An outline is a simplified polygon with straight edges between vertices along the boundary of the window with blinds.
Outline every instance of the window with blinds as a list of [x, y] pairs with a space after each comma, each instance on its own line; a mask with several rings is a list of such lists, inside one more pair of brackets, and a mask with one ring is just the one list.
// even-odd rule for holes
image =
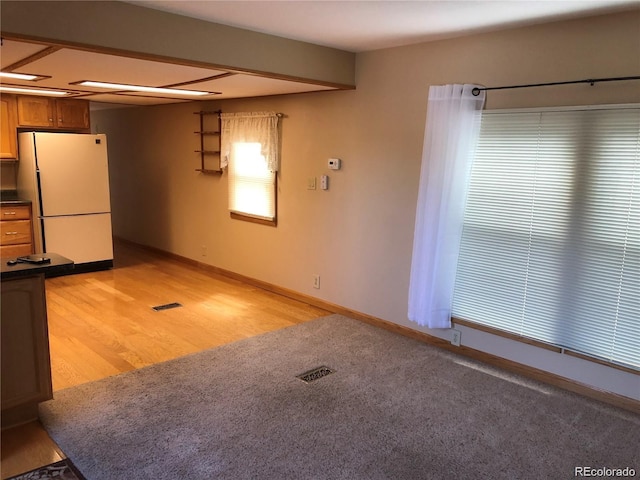
[[232, 145], [232, 151], [228, 169], [229, 177], [229, 208], [232, 213], [272, 222], [275, 221], [276, 215], [275, 186], [275, 172], [269, 170], [264, 157], [261, 153], [261, 144], [254, 142], [237, 142]]
[[640, 366], [640, 108], [605, 107], [596, 109], [550, 111], [484, 112], [482, 120], [481, 135], [471, 174], [453, 304], [453, 316], [527, 337], [635, 369]]

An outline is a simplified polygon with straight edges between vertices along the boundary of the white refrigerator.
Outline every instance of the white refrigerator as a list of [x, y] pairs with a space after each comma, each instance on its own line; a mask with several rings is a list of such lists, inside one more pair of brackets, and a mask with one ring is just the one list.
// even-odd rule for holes
[[74, 261], [76, 272], [109, 268], [113, 266], [113, 249], [106, 135], [102, 134], [84, 134], [37, 132], [19, 133], [19, 158], [17, 184], [18, 196], [31, 200], [34, 214], [34, 240], [36, 253], [57, 253]]

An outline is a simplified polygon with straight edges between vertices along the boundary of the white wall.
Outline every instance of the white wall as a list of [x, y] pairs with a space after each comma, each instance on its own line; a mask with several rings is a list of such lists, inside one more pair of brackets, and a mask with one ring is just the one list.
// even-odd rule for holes
[[[205, 103], [100, 111], [92, 118], [94, 130], [108, 133], [111, 165], [114, 228], [117, 235], [334, 303], [351, 309], [418, 330], [426, 331], [406, 319], [407, 292], [428, 88], [430, 84], [477, 83], [489, 86], [633, 75], [640, 74], [640, 12], [629, 12], [358, 54], [356, 91], [328, 92]], [[192, 113], [200, 108], [221, 108], [227, 112], [265, 110], [282, 111], [282, 167], [278, 182], [278, 228], [228, 219], [226, 178], [197, 175], [197, 117]], [[552, 372], [601, 389], [640, 399], [640, 381], [638, 376], [574, 358], [554, 354], [480, 332], [463, 329], [462, 344]], [[487, 108], [640, 102], [640, 84], [624, 82], [495, 92], [489, 92]], [[330, 174], [330, 191], [307, 190], [307, 178]], [[343, 159], [343, 169], [334, 173], [325, 166], [329, 156]], [[321, 290], [312, 289], [312, 275], [321, 274]], [[428, 332], [446, 338], [449, 332]], [[200, 255], [205, 244], [207, 256]]]

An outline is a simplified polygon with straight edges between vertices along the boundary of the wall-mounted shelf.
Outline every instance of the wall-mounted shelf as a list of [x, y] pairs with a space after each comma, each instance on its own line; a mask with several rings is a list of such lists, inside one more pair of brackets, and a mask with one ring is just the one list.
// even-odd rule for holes
[[[194, 112], [194, 114], [199, 115], [199, 130], [193, 133], [200, 135], [200, 149], [194, 152], [200, 153], [201, 165], [196, 171], [205, 174], [222, 174], [222, 170], [220, 167], [220, 148], [221, 122], [220, 118], [221, 110], [215, 111], [204, 111]], [[217, 123], [217, 130], [205, 130], [205, 116], [215, 116]], [[212, 137], [213, 140], [207, 140], [208, 137]]]

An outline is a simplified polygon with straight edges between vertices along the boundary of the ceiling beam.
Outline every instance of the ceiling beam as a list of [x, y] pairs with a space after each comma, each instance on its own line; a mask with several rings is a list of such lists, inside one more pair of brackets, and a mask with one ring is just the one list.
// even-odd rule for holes
[[9, 39], [34, 41], [46, 44], [132, 57], [164, 61], [191, 66], [200, 66], [343, 88], [353, 88], [355, 84], [355, 57], [354, 53], [173, 14], [116, 1], [22, 1], [2, 0], [1, 26], [2, 36]]

